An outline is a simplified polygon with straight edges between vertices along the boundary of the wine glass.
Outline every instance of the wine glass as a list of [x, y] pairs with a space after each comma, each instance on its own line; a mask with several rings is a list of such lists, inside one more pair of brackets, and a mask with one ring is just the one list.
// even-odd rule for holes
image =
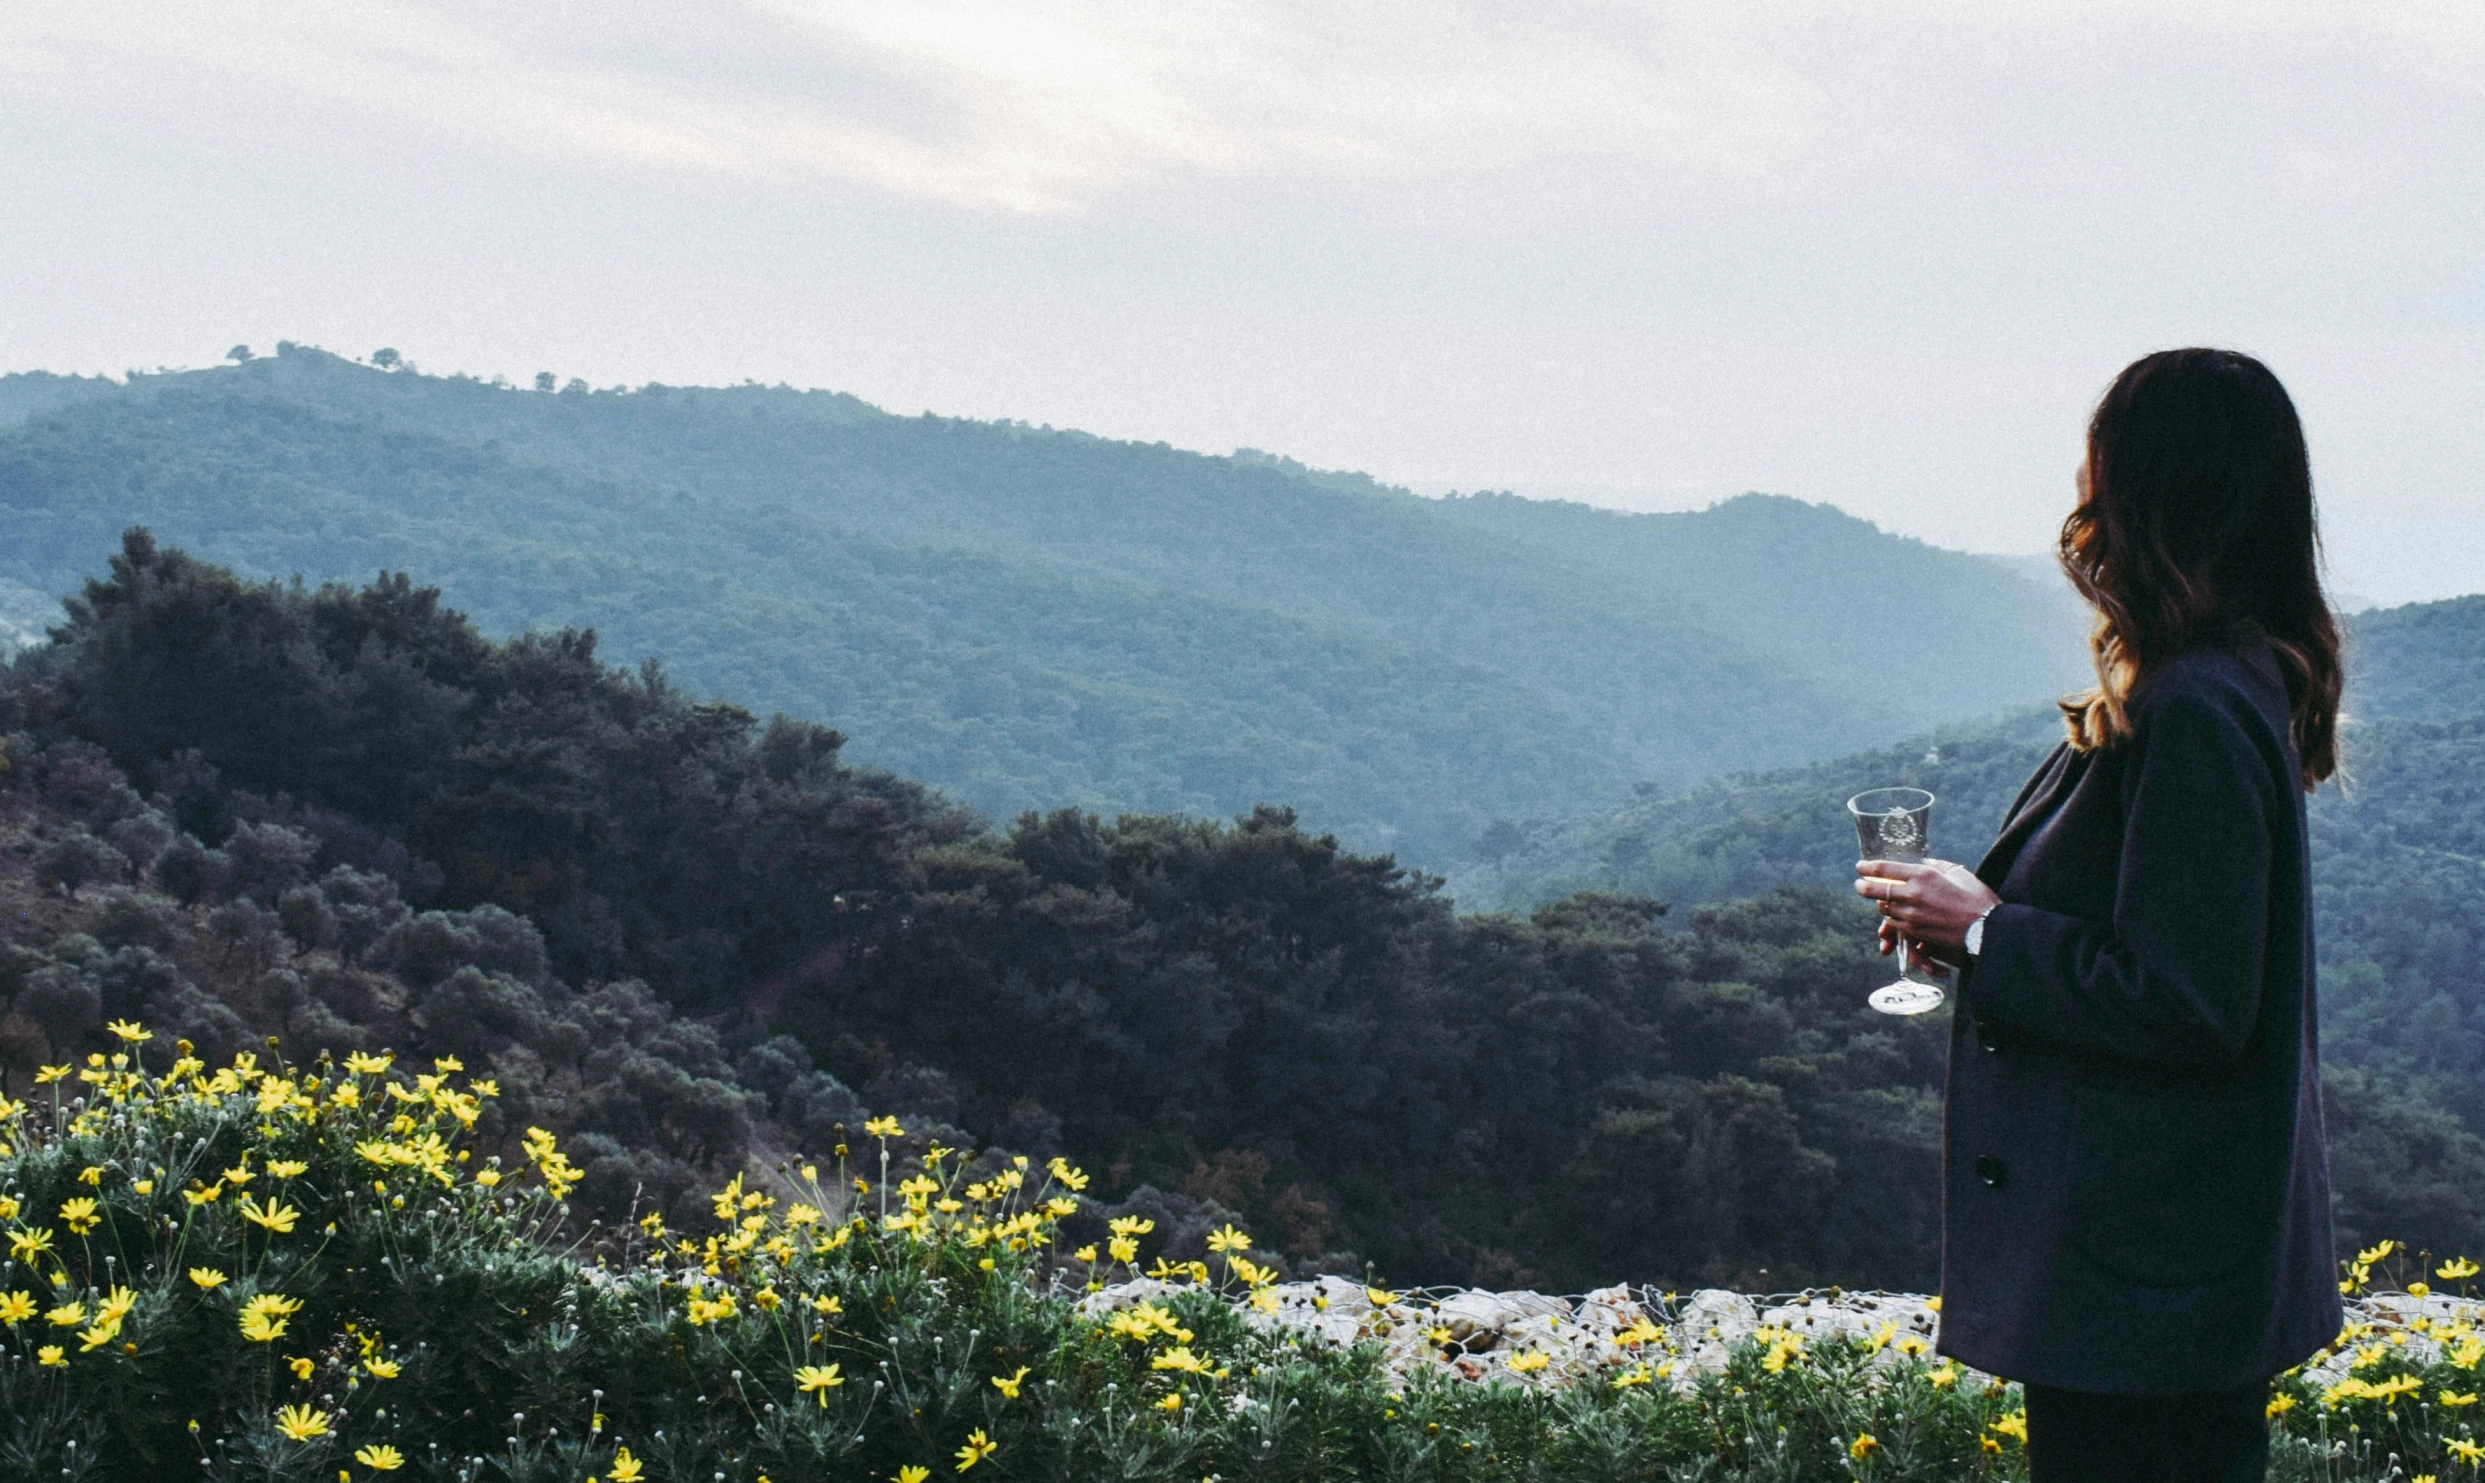
[[[1846, 804], [1855, 821], [1864, 860], [1921, 863], [1926, 859], [1929, 845], [1929, 815], [1936, 796], [1924, 790], [1910, 787], [1889, 787], [1862, 791]], [[1908, 976], [1910, 946], [1903, 935], [1898, 938], [1899, 979], [1872, 992], [1867, 1001], [1874, 1010], [1891, 1015], [1917, 1015], [1938, 1008], [1946, 998], [1941, 986]]]

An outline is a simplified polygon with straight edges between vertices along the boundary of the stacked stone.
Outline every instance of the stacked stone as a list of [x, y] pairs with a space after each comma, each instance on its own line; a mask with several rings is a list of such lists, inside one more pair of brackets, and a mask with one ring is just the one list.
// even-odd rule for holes
[[[1272, 1286], [1260, 1303], [1240, 1302], [1248, 1323], [1264, 1331], [1297, 1334], [1342, 1347], [1368, 1341], [1381, 1345], [1387, 1367], [1402, 1379], [1427, 1374], [1468, 1382], [1544, 1387], [1597, 1378], [1611, 1380], [1645, 1365], [1653, 1380], [1680, 1386], [1723, 1369], [1734, 1345], [1755, 1335], [1792, 1334], [1808, 1345], [1839, 1334], [1870, 1342], [1891, 1331], [1875, 1362], [1897, 1363], [1929, 1354], [1938, 1333], [1938, 1307], [1926, 1295], [1830, 1290], [1760, 1298], [1710, 1288], [1680, 1296], [1616, 1286], [1573, 1299], [1526, 1291], [1443, 1289], [1390, 1293], [1334, 1276]], [[2375, 1292], [2348, 1302], [2349, 1343], [2305, 1368], [2313, 1383], [2327, 1385], [2346, 1375], [2360, 1343], [2409, 1348], [2410, 1357], [2428, 1361], [2450, 1343], [2485, 1332], [2485, 1301], [2440, 1295]], [[1141, 1278], [1089, 1294], [1080, 1306], [1092, 1318], [1192, 1289]], [[1978, 1384], [1986, 1377], [1961, 1367], [1961, 1380]]]
[[2306, 1379], [2324, 1389], [2345, 1379], [2374, 1345], [2395, 1351], [2411, 1365], [2431, 1364], [2455, 1346], [2476, 1344], [2485, 1333], [2485, 1300], [2440, 1294], [2373, 1291], [2347, 1300], [2344, 1342], [2303, 1368]]
[[[1819, 1293], [1769, 1300], [1765, 1308], [1743, 1294], [1705, 1289], [1682, 1297], [1616, 1286], [1571, 1299], [1534, 1292], [1449, 1289], [1391, 1293], [1333, 1276], [1269, 1287], [1260, 1302], [1241, 1304], [1248, 1323], [1264, 1331], [1292, 1333], [1342, 1347], [1362, 1342], [1379, 1343], [1389, 1370], [1403, 1378], [1427, 1373], [1458, 1380], [1543, 1387], [1602, 1377], [1610, 1380], [1644, 1366], [1652, 1379], [1684, 1385], [1701, 1373], [1722, 1369], [1733, 1344], [1771, 1325], [1810, 1340], [1840, 1332], [1871, 1339], [1886, 1322], [1928, 1346], [1934, 1331], [1934, 1312], [1924, 1298], [1906, 1295]], [[1188, 1288], [1141, 1278], [1088, 1295], [1080, 1307], [1092, 1319], [1147, 1301], [1163, 1302]]]

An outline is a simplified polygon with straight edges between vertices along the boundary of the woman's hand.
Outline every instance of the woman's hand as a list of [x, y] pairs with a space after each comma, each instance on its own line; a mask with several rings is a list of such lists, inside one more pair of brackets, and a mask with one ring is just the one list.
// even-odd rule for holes
[[1915, 944], [1920, 954], [1953, 964], [1964, 960], [1964, 931], [2001, 899], [1970, 870], [1954, 862], [1931, 860], [1920, 863], [1868, 860], [1857, 863], [1856, 892], [1879, 903], [1884, 920], [1881, 926], [1882, 949], [1888, 954], [1901, 936]]

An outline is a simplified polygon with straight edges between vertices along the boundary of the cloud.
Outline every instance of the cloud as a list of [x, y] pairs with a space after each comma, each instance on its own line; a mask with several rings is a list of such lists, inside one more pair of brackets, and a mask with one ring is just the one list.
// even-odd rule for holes
[[1428, 176], [1519, 166], [1551, 149], [1640, 155], [1673, 168], [1730, 172], [1776, 163], [1825, 129], [1827, 97], [1795, 67], [1769, 54], [1770, 28], [1654, 23], [1627, 9], [1520, 8], [1473, 4], [1005, 3], [978, 0], [726, 0], [691, 10], [630, 0], [595, 5], [280, 1], [239, 9], [100, 2], [38, 8], [10, 72], [63, 103], [117, 96], [146, 107], [181, 99], [259, 131], [318, 120], [361, 131], [382, 127], [665, 168], [799, 180], [822, 177], [1000, 211], [1073, 211], [1168, 174], [1244, 175], [1299, 169]]
[[2411, 505], [2485, 511], [2485, 425], [2470, 415], [2485, 343], [2485, 8], [2465, 0], [2350, 6], [2289, 0], [1885, 0], [1869, 5], [1743, 0], [1147, 0], [16, 0], [0, 45], [0, 169], [15, 213], [0, 246], [0, 340], [50, 365], [119, 366], [276, 334], [406, 346], [429, 364], [577, 366], [598, 381], [760, 375], [844, 386], [900, 406], [1026, 417], [1211, 448], [1247, 443], [1408, 479], [1802, 493], [1950, 542], [2041, 545], [2084, 400], [2131, 354], [2202, 339], [2267, 352], [2316, 426], [2326, 495], [2376, 510], [2374, 553]]

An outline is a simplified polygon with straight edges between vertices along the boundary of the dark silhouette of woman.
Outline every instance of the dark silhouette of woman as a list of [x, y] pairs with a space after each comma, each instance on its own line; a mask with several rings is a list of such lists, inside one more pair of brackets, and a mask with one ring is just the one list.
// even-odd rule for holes
[[2331, 1341], [2339, 1330], [2318, 1068], [2304, 795], [2335, 772], [2341, 644], [2321, 587], [2311, 480], [2300, 422], [2285, 389], [2259, 361], [2226, 350], [2184, 349], [2152, 354], [2122, 371], [2092, 416], [2076, 506], [2061, 528], [2062, 567], [2094, 609], [2095, 689], [2063, 702], [2069, 736], [2028, 783], [1981, 864], [1863, 862], [1856, 889], [1881, 903], [1885, 952], [1904, 939], [1960, 976], [1945, 1113], [1942, 1352], [2025, 1385], [2033, 1483], [2261, 1479], [2266, 1469], [2268, 1380]]

